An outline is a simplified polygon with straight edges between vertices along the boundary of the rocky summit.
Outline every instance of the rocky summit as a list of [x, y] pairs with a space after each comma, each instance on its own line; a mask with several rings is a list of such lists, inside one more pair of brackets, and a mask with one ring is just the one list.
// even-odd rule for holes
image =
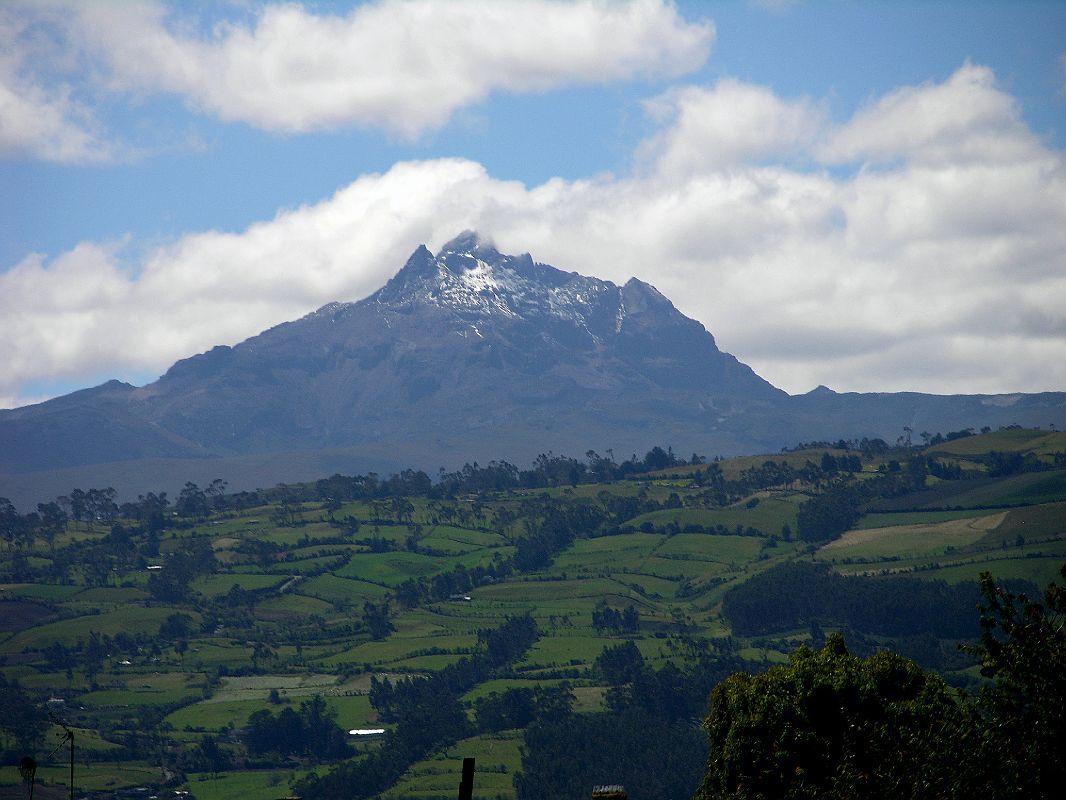
[[529, 254], [505, 255], [475, 233], [465, 232], [433, 254], [422, 245], [383, 288], [357, 303], [331, 303], [298, 320], [276, 326], [233, 347], [221, 346], [174, 364], [157, 382], [138, 388], [115, 381], [32, 406], [0, 412], [0, 496], [67, 491], [78, 481], [136, 492], [222, 475], [235, 487], [314, 478], [330, 472], [415, 466], [429, 470], [499, 457], [522, 463], [547, 450], [579, 456], [592, 447], [625, 455], [659, 444], [709, 455], [773, 451], [803, 439], [871, 436], [896, 439], [903, 426], [941, 430], [981, 425], [1066, 423], [1066, 394], [942, 397], [918, 394], [837, 394], [823, 387], [802, 397], [788, 397], [718, 346], [701, 323], [683, 316], [656, 288], [635, 278], [619, 285], [536, 262]]

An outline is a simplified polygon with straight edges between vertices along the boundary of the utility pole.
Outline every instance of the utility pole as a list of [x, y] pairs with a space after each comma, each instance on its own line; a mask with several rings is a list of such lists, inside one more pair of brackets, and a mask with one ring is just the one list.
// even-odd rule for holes
[[70, 781], [70, 800], [74, 800], [75, 795], [74, 776], [74, 733], [72, 729], [49, 712], [49, 716], [54, 723], [63, 729], [64, 733], [59, 744], [51, 755], [54, 755], [64, 743], [69, 741], [69, 759]]
[[35, 776], [37, 765], [35, 760], [31, 756], [27, 756], [21, 759], [19, 766], [19, 771], [22, 778], [29, 782], [29, 800], [33, 800]]
[[468, 757], [463, 759], [462, 773], [462, 777], [459, 789], [458, 800], [472, 800], [473, 780], [475, 761], [474, 757]]

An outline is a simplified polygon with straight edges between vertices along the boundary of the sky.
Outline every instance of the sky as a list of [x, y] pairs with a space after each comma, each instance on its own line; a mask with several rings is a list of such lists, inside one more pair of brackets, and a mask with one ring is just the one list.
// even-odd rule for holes
[[18, 407], [116, 378], [143, 386], [183, 357], [245, 338], [333, 301], [357, 301], [381, 286], [422, 242], [434, 250], [463, 229], [476, 229], [506, 253], [530, 252], [537, 261], [621, 283], [634, 276], [651, 283], [765, 379], [795, 394], [824, 384], [838, 391], [1000, 393], [1066, 390], [1066, 2], [619, 2], [539, 0], [161, 3], [0, 1], [0, 407]]

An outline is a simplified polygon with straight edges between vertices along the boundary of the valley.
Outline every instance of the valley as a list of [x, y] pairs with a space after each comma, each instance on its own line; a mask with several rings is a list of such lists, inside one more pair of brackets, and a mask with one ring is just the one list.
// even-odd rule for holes
[[[889, 647], [970, 690], [981, 682], [973, 663], [954, 646], [978, 635], [976, 579], [984, 570], [1032, 593], [1054, 580], [1066, 558], [1066, 433], [1009, 428], [913, 448], [879, 441], [826, 442], [767, 456], [708, 461], [657, 448], [624, 462], [589, 452], [584, 460], [544, 455], [526, 470], [499, 461], [429, 478], [411, 469], [391, 476], [340, 476], [246, 493], [189, 485], [171, 503], [156, 493], [119, 506], [99, 489], [58, 500], [60, 511], [75, 497], [92, 501], [74, 518], [43, 503], [38, 514], [6, 510], [0, 577], [0, 660], [7, 704], [32, 702], [39, 710], [32, 744], [5, 722], [3, 746], [52, 751], [61, 721], [76, 732], [75, 780], [81, 795], [131, 790], [187, 792], [197, 800], [334, 796], [330, 775], [340, 768], [348, 784], [376, 757], [382, 784], [351, 797], [452, 797], [463, 756], [477, 756], [476, 797], [529, 797], [516, 775], [541, 776], [537, 741], [528, 733], [560, 711], [593, 726], [640, 713], [671, 731], [674, 721], [701, 717], [709, 688], [734, 670], [760, 671], [837, 629], [860, 655]], [[259, 748], [254, 725], [314, 711], [344, 731], [341, 757], [300, 745]], [[454, 707], [421, 738], [413, 738], [409, 711], [391, 710], [381, 682], [430, 684], [438, 676], [454, 689]], [[67, 780], [64, 750], [41, 762], [37, 781], [58, 788]], [[673, 697], [674, 709], [644, 707], [673, 673], [690, 688]], [[528, 619], [534, 631], [492, 650], [493, 631], [508, 631]], [[662, 739], [681, 753], [690, 741], [681, 728]], [[14, 767], [5, 767], [0, 782], [13, 793], [21, 781]], [[347, 735], [348, 730], [380, 728], [385, 737]], [[594, 764], [571, 780], [600, 781]], [[382, 747], [406, 753], [400, 764], [383, 758]], [[701, 770], [698, 730], [692, 756]]]

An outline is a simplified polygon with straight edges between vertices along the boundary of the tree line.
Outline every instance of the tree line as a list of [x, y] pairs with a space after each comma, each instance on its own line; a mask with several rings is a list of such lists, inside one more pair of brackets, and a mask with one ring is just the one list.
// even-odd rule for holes
[[[797, 561], [776, 565], [729, 590], [723, 597], [722, 612], [736, 635], [759, 636], [818, 625], [825, 626], [846, 626], [863, 633], [895, 637], [928, 633], [940, 638], [972, 639], [980, 632], [973, 611], [980, 597], [977, 583], [964, 581], [954, 585], [941, 581], [930, 581], [907, 576], [892, 576], [876, 578], [838, 575], [828, 565]], [[1025, 584], [1012, 582], [1012, 586], [1033, 589]]]

